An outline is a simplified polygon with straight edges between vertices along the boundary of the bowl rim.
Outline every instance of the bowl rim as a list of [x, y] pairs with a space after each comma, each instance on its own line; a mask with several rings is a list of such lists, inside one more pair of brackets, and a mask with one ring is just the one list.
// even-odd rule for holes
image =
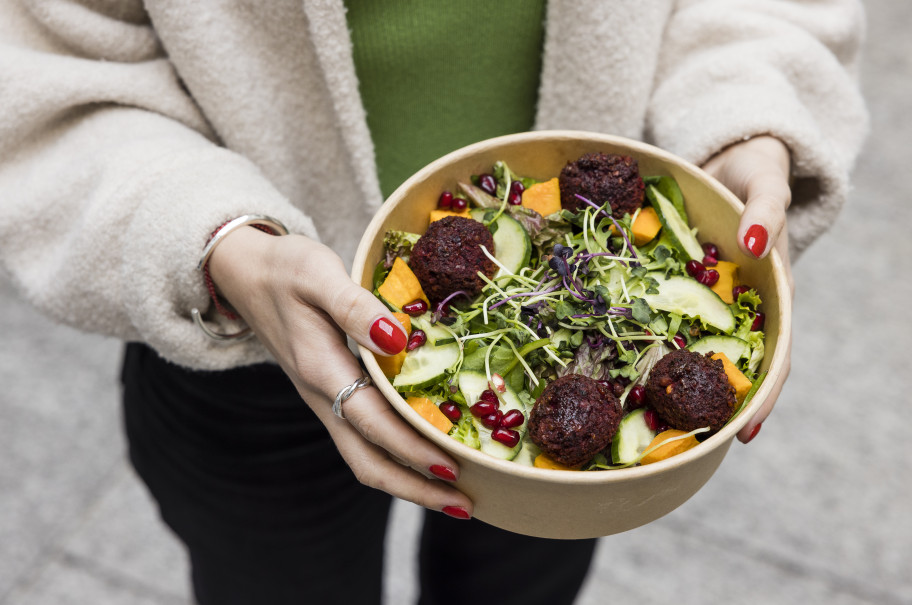
[[[498, 459], [455, 440], [433, 427], [409, 406], [380, 369], [371, 351], [362, 345], [357, 345], [363, 361], [372, 377], [383, 377], [373, 383], [410, 426], [450, 455], [462, 457], [488, 469], [535, 481], [556, 482], [571, 485], [609, 484], [654, 476], [688, 464], [731, 442], [736, 435], [761, 408], [782, 374], [791, 337], [791, 296], [784, 264], [777, 250], [772, 249], [769, 256], [778, 295], [780, 312], [779, 330], [775, 350], [763, 382], [748, 405], [736, 418], [696, 447], [656, 463], [606, 471], [578, 472], [533, 467]], [[393, 205], [388, 203], [399, 199], [417, 183], [447, 166], [492, 147], [520, 143], [579, 139], [627, 148], [636, 153], [653, 156], [664, 162], [673, 164], [709, 186], [740, 215], [745, 205], [717, 180], [689, 161], [653, 145], [624, 137], [580, 130], [540, 130], [500, 136], [474, 143], [451, 152], [426, 165], [401, 184], [390, 196], [368, 225], [358, 246], [352, 267], [352, 277], [360, 286], [370, 248]]]

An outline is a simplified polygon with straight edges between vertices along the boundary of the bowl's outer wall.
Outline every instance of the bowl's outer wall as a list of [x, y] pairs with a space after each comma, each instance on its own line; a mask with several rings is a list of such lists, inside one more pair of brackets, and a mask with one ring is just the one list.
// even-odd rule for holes
[[597, 473], [582, 473], [536, 469], [494, 459], [453, 440], [425, 422], [402, 399], [382, 373], [369, 350], [360, 348], [367, 368], [377, 386], [399, 413], [426, 437], [453, 456], [460, 465], [460, 478], [456, 486], [473, 499], [475, 518], [508, 530], [541, 537], [574, 539], [611, 535], [646, 524], [674, 510], [700, 489], [719, 466], [733, 438], [758, 408], [777, 377], [785, 348], [776, 345], [789, 337], [788, 302], [781, 262], [775, 253], [759, 262], [742, 254], [735, 239], [742, 205], [731, 193], [693, 166], [665, 152], [645, 144], [616, 137], [580, 132], [546, 131], [501, 137], [468, 147], [435, 161], [408, 180], [390, 197], [367, 228], [355, 259], [352, 274], [356, 282], [371, 290], [374, 267], [382, 258], [382, 236], [389, 228], [424, 233], [428, 224], [428, 215], [443, 190], [457, 191], [457, 181], [468, 181], [470, 175], [488, 172], [496, 161], [505, 161], [515, 173], [542, 180], [557, 176], [566, 163], [592, 151], [627, 154], [638, 159], [641, 175], [666, 175], [675, 178], [683, 192], [691, 225], [699, 225], [698, 239], [718, 244], [722, 257], [740, 265], [740, 281], [756, 288], [763, 299], [766, 316], [766, 353], [761, 370], [772, 369], [748, 409], [716, 435], [694, 449], [652, 466]]
[[577, 539], [605, 536], [633, 529], [666, 515], [682, 504], [700, 489], [717, 469], [731, 443], [730, 439], [700, 459], [699, 464], [689, 464], [686, 471], [644, 475], [618, 482], [584, 485], [570, 485], [555, 480], [554, 475], [569, 471], [554, 471], [537, 473], [533, 476], [507, 473], [459, 456], [461, 477], [457, 487], [471, 498], [476, 505], [475, 517], [509, 531], [546, 538]]

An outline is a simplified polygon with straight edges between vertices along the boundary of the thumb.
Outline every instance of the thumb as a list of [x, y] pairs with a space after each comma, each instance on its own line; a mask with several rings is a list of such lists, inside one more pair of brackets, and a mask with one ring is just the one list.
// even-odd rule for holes
[[328, 278], [314, 291], [315, 304], [324, 310], [342, 330], [360, 344], [380, 355], [394, 355], [405, 349], [408, 337], [404, 328], [387, 307], [369, 291], [355, 284], [341, 268], [340, 275]]

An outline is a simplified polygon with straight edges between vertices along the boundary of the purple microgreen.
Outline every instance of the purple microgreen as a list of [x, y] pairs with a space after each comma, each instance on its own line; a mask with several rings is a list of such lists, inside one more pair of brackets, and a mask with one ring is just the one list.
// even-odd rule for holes
[[560, 277], [566, 278], [570, 273], [570, 266], [565, 258], [558, 256], [552, 256], [548, 262], [549, 267], [557, 273]]
[[439, 321], [446, 315], [448, 308], [448, 303], [457, 296], [464, 296], [468, 298], [471, 298], [469, 294], [462, 290], [457, 290], [449, 295], [439, 303], [436, 306], [432, 316], [432, 324], [435, 324]]
[[606, 314], [625, 317], [627, 319], [632, 319], [633, 317], [632, 311], [630, 308], [616, 307], [612, 307], [608, 309]]
[[568, 282], [566, 276], [563, 280], [563, 284], [566, 290], [574, 297], [584, 302], [591, 302], [590, 300], [577, 293], [576, 283], [573, 288]]
[[557, 243], [553, 247], [552, 253], [554, 257], [559, 257], [566, 260], [570, 258], [573, 253], [573, 248]]

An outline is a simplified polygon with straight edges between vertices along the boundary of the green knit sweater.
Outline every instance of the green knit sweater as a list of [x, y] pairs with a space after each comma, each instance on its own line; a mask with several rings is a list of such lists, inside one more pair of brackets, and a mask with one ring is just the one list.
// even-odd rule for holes
[[354, 60], [374, 146], [382, 191], [385, 197], [414, 172], [436, 158], [465, 145], [494, 136], [529, 130], [533, 125], [539, 82], [544, 29], [545, 0], [465, 0], [446, 2], [439, 0], [345, 0], [348, 22], [352, 35]]

